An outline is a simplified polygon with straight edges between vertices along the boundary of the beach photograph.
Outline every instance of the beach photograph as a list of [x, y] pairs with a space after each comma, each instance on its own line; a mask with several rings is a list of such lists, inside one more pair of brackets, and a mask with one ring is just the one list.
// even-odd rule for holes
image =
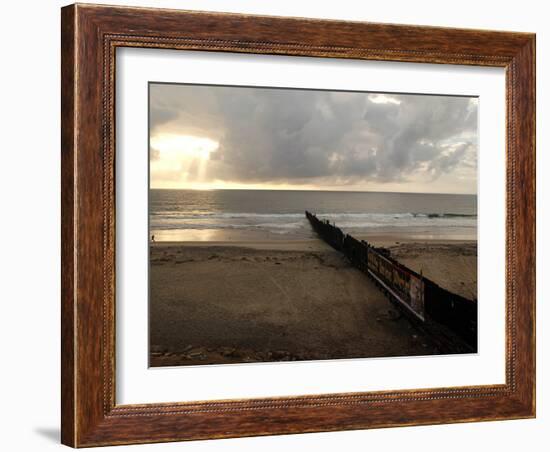
[[478, 101], [477, 97], [281, 88], [158, 83], [149, 83], [149, 238], [149, 367], [445, 355], [477, 352], [477, 218]]

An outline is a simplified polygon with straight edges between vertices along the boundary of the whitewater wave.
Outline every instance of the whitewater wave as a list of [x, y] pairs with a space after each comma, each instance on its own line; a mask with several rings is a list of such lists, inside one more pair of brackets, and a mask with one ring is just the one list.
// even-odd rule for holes
[[[192, 219], [203, 218], [218, 219], [259, 218], [257, 219], [274, 218], [286, 219], [295, 218], [305, 218], [305, 213], [272, 213], [226, 212], [220, 213], [204, 212], [185, 212], [162, 211], [151, 213], [152, 217], [165, 218]], [[447, 213], [413, 213], [409, 212], [403, 213], [365, 213], [348, 212], [344, 213], [317, 213], [318, 217], [329, 218], [333, 219], [354, 217], [361, 218], [462, 218], [477, 218], [477, 214]]]
[[[261, 214], [245, 212], [221, 213], [206, 213], [188, 212], [184, 213], [164, 212], [156, 212], [151, 215], [151, 229], [256, 229], [279, 233], [291, 232], [310, 227], [303, 213], [265, 213]], [[418, 226], [435, 227], [441, 226], [470, 228], [477, 226], [477, 215], [456, 213], [359, 213], [348, 212], [344, 213], [318, 213], [319, 218], [329, 220], [345, 230], [360, 231], [378, 227], [414, 227]]]

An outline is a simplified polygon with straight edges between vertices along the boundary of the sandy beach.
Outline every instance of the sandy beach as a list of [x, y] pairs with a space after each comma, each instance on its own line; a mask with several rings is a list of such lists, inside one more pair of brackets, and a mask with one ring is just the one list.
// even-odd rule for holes
[[452, 241], [446, 240], [431, 240], [419, 242], [412, 239], [383, 236], [374, 237], [363, 237], [376, 246], [390, 249], [392, 257], [417, 272], [422, 274], [446, 289], [469, 299], [477, 299], [477, 241], [459, 240]]
[[[150, 246], [150, 366], [217, 364], [251, 362], [426, 355], [443, 353], [400, 313], [365, 275], [351, 266], [344, 256], [318, 239], [309, 240], [218, 242], [157, 242]], [[444, 287], [473, 299], [477, 291], [477, 249], [474, 241], [404, 241], [387, 235], [368, 239], [376, 245], [389, 247], [394, 257]]]

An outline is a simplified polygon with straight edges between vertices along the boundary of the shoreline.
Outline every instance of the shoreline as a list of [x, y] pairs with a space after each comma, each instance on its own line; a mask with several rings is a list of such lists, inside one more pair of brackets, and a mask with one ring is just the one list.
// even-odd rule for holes
[[[195, 242], [217, 243], [234, 242], [280, 242], [310, 240], [315, 240], [319, 239], [305, 218], [303, 223], [289, 231], [264, 229], [253, 227], [231, 228], [181, 229], [151, 229], [150, 234], [155, 236], [156, 242], [171, 242], [175, 243], [184, 242], [188, 243]], [[382, 242], [399, 241], [476, 241], [478, 237], [477, 228], [450, 226], [441, 227], [413, 226], [393, 226], [391, 227], [380, 227], [364, 228], [342, 227], [343, 231], [358, 239], [363, 239], [369, 242], [377, 240]]]
[[[179, 241], [171, 240], [150, 242], [150, 246], [155, 247], [185, 246], [186, 247], [206, 247], [211, 246], [216, 247], [237, 247], [268, 250], [286, 249], [291, 250], [320, 249], [332, 249], [328, 244], [319, 238], [315, 238], [305, 239], [301, 238], [295, 239], [259, 240], [255, 239], [243, 240], [230, 240], [224, 241], [220, 240], [212, 241], [189, 241], [183, 240]], [[359, 240], [364, 240], [373, 245], [379, 247], [390, 247], [403, 244], [458, 245], [477, 245], [477, 240], [469, 239], [455, 239], [433, 238], [419, 239], [412, 237], [404, 237], [396, 235], [353, 235]]]

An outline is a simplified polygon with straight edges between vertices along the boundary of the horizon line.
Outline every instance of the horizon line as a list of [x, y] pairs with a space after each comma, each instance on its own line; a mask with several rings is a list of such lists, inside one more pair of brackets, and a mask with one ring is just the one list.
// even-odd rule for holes
[[477, 193], [462, 193], [440, 192], [413, 192], [391, 191], [363, 190], [348, 190], [314, 189], [290, 189], [280, 188], [276, 189], [266, 188], [163, 188], [149, 187], [149, 190], [166, 190], [189, 191], [288, 191], [311, 192], [331, 192], [354, 193], [378, 193], [401, 194], [424, 194], [447, 195], [454, 195], [477, 196]]

